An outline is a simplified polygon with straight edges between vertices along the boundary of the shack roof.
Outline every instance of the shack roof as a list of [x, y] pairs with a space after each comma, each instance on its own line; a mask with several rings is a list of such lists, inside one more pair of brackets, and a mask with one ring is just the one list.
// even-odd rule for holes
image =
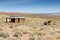
[[26, 17], [15, 16], [11, 16], [9, 17], [6, 18], [24, 18]]

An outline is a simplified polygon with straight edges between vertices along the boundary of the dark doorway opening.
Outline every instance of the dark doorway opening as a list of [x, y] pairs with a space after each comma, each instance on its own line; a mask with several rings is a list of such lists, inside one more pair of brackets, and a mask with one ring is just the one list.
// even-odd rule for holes
[[15, 23], [15, 18], [12, 18], [11, 21], [13, 23]]
[[20, 21], [20, 19], [18, 19], [18, 24]]

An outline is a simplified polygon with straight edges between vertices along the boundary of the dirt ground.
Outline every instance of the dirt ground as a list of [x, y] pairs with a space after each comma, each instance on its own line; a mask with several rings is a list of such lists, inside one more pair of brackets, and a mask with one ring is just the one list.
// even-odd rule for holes
[[[0, 40], [60, 40], [60, 20], [51, 19], [38, 18], [32, 17], [26, 17], [25, 23], [24, 24], [16, 23], [5, 23], [6, 18], [5, 20], [6, 16], [4, 15], [2, 16], [0, 16]], [[46, 22], [50, 21], [51, 20], [51, 22], [49, 23]], [[47, 24], [48, 25], [44, 24], [45, 23], [47, 23]], [[1, 35], [1, 33], [2, 33], [2, 34]], [[8, 37], [8, 35], [9, 35], [9, 36]]]

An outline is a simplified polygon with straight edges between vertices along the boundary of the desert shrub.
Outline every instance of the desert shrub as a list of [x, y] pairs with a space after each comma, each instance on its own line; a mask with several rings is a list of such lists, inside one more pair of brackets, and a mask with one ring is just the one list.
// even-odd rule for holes
[[3, 40], [2, 36], [1, 38], [0, 36], [0, 40]]
[[29, 40], [36, 40], [33, 38], [29, 38]]
[[36, 29], [38, 27], [33, 27], [31, 28]]
[[38, 36], [45, 36], [46, 34], [42, 32], [37, 33]]
[[40, 32], [42, 30], [44, 30], [44, 28], [40, 28]]
[[58, 39], [60, 39], [60, 36], [55, 37]]
[[37, 33], [37, 35], [42, 36], [42, 34], [41, 33]]
[[48, 23], [51, 23], [53, 21], [49, 20]]
[[13, 36], [15, 37], [22, 36], [22, 33], [20, 32], [15, 32], [15, 34]]
[[23, 32], [23, 34], [28, 34], [28, 32]]
[[9, 23], [9, 28], [13, 28], [13, 23], [11, 23], [10, 25]]
[[30, 34], [30, 37], [34, 37], [34, 34]]
[[8, 27], [11, 28], [13, 28], [13, 26]]
[[45, 25], [52, 25], [50, 23], [52, 22], [50, 19], [49, 21], [42, 23]]
[[47, 22], [42, 23], [45, 25], [47, 25]]
[[0, 37], [6, 38], [9, 37], [9, 34], [4, 32], [1, 32], [0, 35]]

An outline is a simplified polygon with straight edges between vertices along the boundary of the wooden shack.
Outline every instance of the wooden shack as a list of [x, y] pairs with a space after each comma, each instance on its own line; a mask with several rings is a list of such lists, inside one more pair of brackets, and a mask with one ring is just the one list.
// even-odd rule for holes
[[25, 21], [25, 17], [18, 17], [15, 16], [11, 17], [7, 17], [6, 19], [6, 23], [24, 23]]

